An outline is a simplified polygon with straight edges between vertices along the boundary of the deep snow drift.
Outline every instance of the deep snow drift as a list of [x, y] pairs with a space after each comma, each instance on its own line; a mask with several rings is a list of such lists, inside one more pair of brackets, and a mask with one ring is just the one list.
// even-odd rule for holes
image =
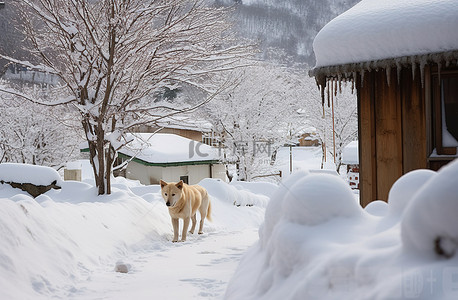
[[299, 172], [288, 178], [272, 197], [266, 210], [265, 222], [260, 231], [260, 242], [252, 247], [243, 258], [226, 292], [226, 299], [404, 299], [458, 299], [458, 256], [456, 252], [458, 245], [458, 160], [436, 172], [425, 170], [412, 171], [400, 178], [391, 188], [388, 204], [377, 200], [363, 209], [353, 201], [349, 187], [336, 176]]
[[[255, 241], [257, 229], [263, 220], [269, 192], [276, 189], [275, 185], [267, 183], [249, 184], [245, 183], [230, 185], [217, 180], [206, 179], [200, 183], [208, 189], [212, 202], [214, 222], [205, 222], [204, 235], [189, 235], [187, 243], [171, 243], [173, 233], [169, 214], [159, 192], [160, 186], [144, 186], [134, 181], [118, 178], [113, 181], [111, 196], [97, 196], [97, 191], [88, 178], [81, 182], [61, 182], [62, 190], [52, 190], [34, 199], [22, 191], [0, 183], [0, 299], [98, 299], [102, 298], [121, 299], [134, 295], [136, 299], [151, 299], [151, 295], [156, 295], [158, 299], [173, 299], [177, 291], [164, 288], [169, 285], [180, 286], [179, 295], [191, 296], [197, 292], [191, 283], [199, 282], [201, 274], [192, 274], [200, 268], [207, 270], [206, 276], [214, 278], [223, 289], [238, 263], [234, 259], [232, 269], [218, 269], [209, 261], [212, 256], [216, 266], [222, 266], [225, 258], [217, 258], [219, 249], [215, 249], [219, 244], [212, 241], [233, 241], [239, 239], [233, 247], [248, 247]], [[185, 258], [192, 265], [200, 262], [201, 266], [187, 267], [188, 273], [177, 271], [166, 277], [163, 269], [157, 267], [166, 265], [170, 270], [179, 270], [179, 259], [173, 257], [165, 258], [170, 253]], [[154, 265], [144, 274], [146, 264], [142, 256], [150, 255], [158, 265]], [[221, 245], [228, 249], [220, 254], [234, 255], [239, 249], [232, 250], [231, 245]], [[224, 290], [200, 298], [213, 298], [224, 294]], [[25, 176], [28, 182], [36, 177], [35, 171]], [[185, 275], [190, 282], [184, 282], [177, 279]], [[129, 272], [123, 278], [116, 270]], [[211, 249], [204, 249], [207, 244], [213, 245]], [[122, 292], [117, 290], [125, 282]], [[149, 278], [154, 278], [155, 282], [149, 282]], [[241, 231], [240, 235], [230, 233]], [[142, 281], [142, 286], [134, 284]]]

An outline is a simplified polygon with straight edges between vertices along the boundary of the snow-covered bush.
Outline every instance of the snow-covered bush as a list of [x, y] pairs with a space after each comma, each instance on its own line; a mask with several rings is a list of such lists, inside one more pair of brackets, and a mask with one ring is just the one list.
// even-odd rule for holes
[[43, 166], [31, 165], [27, 164], [7, 163], [2, 163], [0, 166], [0, 181], [6, 182], [25, 183], [30, 183], [36, 185], [48, 185], [55, 181], [57, 183], [61, 183], [62, 180], [58, 172], [52, 168]]
[[62, 181], [60, 175], [53, 168], [42, 166], [23, 164], [9, 163], [0, 164], [0, 184], [7, 184], [14, 188], [20, 189], [35, 197], [45, 193], [51, 189], [59, 189]]
[[408, 251], [419, 251], [427, 254], [431, 256], [435, 253], [446, 257], [450, 257], [454, 256], [458, 246], [458, 161], [456, 161], [442, 168], [437, 174], [433, 174], [430, 179], [425, 182], [423, 187], [415, 194], [406, 208], [402, 223], [402, 238], [403, 244]]

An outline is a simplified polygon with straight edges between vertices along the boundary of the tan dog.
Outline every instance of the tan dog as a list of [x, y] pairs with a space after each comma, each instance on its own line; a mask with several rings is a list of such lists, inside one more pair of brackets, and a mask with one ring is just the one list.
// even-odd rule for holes
[[196, 225], [196, 213], [198, 209], [201, 216], [200, 225], [198, 233], [202, 235], [203, 231], [202, 231], [205, 218], [211, 221], [211, 203], [206, 189], [197, 185], [188, 185], [181, 181], [177, 183], [168, 183], [162, 180], [160, 182], [162, 195], [168, 207], [172, 222], [174, 234], [173, 241], [171, 242], [178, 242], [179, 218], [183, 219], [182, 241], [186, 240], [187, 231], [190, 219], [192, 220], [192, 224], [190, 232], [193, 235]]

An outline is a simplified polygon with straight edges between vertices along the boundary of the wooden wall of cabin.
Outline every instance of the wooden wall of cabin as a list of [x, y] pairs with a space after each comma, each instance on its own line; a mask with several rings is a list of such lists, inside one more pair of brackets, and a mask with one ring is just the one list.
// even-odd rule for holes
[[397, 71], [394, 67], [389, 73], [384, 70], [365, 73], [363, 80], [359, 75], [356, 83], [358, 94], [358, 116], [360, 163], [360, 189], [361, 205], [365, 206], [372, 201], [377, 200], [387, 201], [389, 191], [394, 182], [402, 175], [412, 170], [427, 167], [425, 95], [418, 69], [414, 79], [411, 69], [402, 69], [399, 80]]

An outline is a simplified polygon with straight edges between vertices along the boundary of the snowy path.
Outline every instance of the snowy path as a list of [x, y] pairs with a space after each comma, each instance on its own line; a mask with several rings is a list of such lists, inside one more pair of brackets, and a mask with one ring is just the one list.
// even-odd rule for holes
[[128, 274], [117, 273], [113, 271], [114, 266], [109, 266], [104, 270], [88, 276], [87, 280], [82, 282], [82, 284], [68, 296], [74, 299], [183, 299], [222, 299], [228, 282], [234, 273], [241, 257], [246, 250], [258, 240], [258, 229], [251, 228], [240, 231], [232, 231], [211, 232], [202, 236], [194, 235], [188, 236], [188, 241], [181, 243], [172, 243], [168, 241], [153, 241], [148, 245], [128, 255], [123, 262], [132, 266]]

